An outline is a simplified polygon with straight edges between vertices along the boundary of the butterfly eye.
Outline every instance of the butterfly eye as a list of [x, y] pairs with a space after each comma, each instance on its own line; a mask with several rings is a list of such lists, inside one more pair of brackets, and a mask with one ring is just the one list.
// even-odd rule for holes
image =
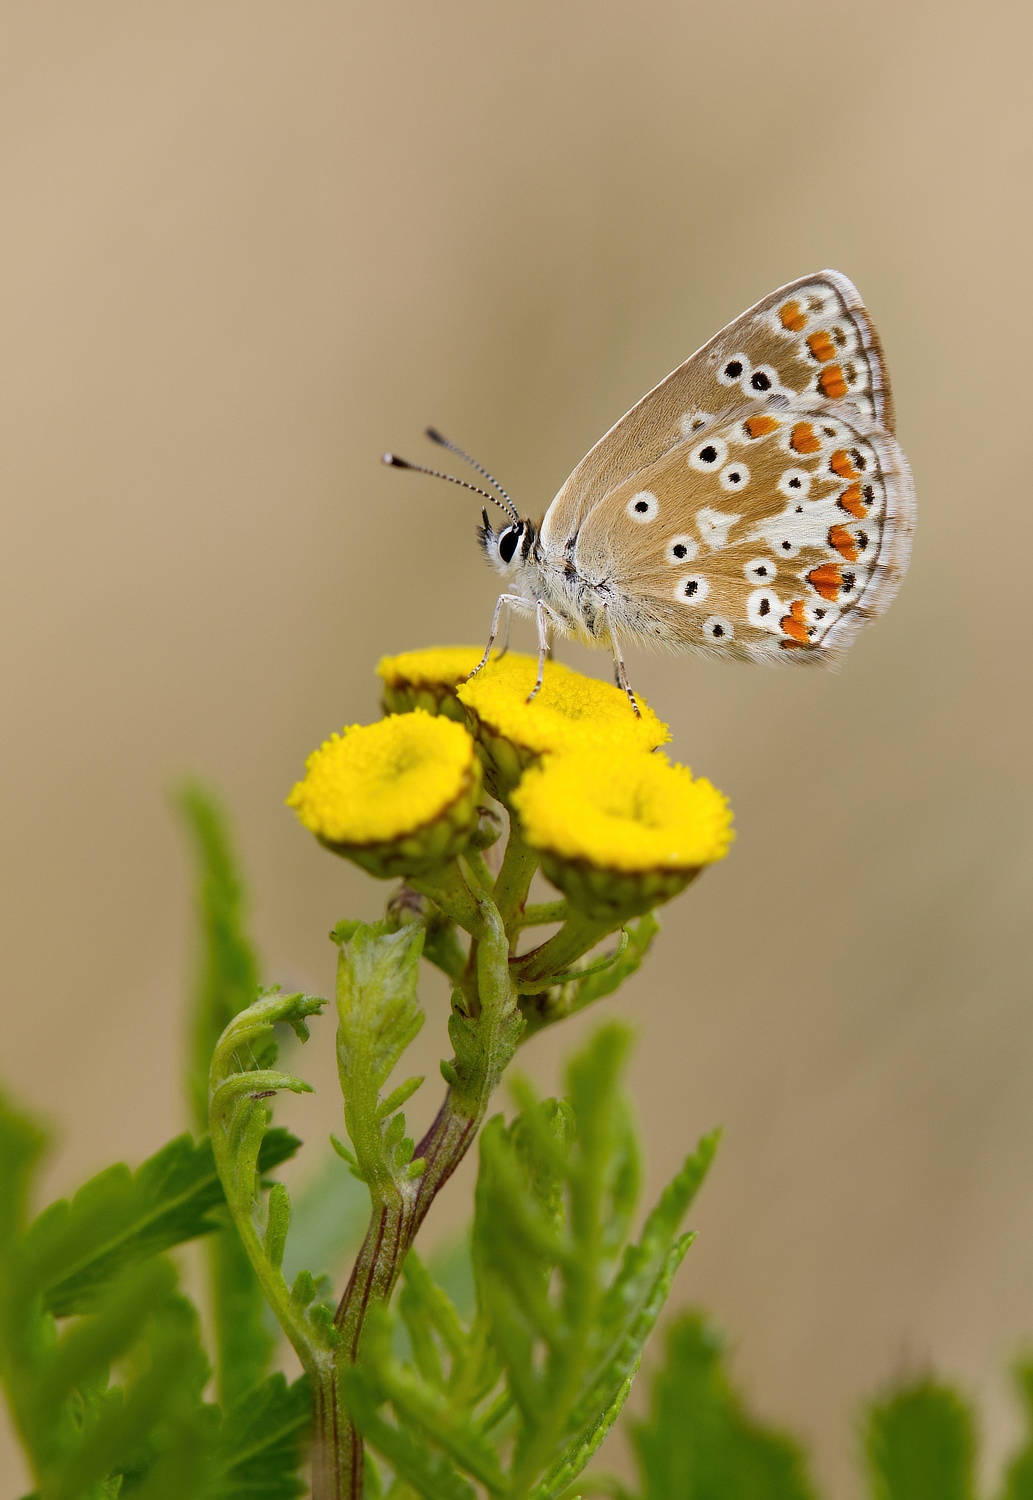
[[701, 444], [689, 455], [689, 466], [700, 472], [719, 471], [726, 461], [728, 456], [727, 442], [715, 437]]
[[744, 572], [747, 579], [760, 582], [770, 582], [777, 574], [777, 566], [769, 558], [756, 558], [744, 564]]
[[808, 494], [812, 480], [812, 476], [809, 472], [799, 468], [791, 468], [783, 471], [778, 484], [778, 490], [790, 500], [799, 500]]
[[674, 589], [674, 597], [682, 602], [687, 602], [695, 605], [701, 603], [707, 596], [709, 592], [709, 582], [701, 575], [690, 575], [680, 579]]
[[731, 622], [724, 617], [714, 615], [708, 618], [703, 624], [702, 629], [705, 636], [712, 640], [718, 641], [734, 639], [734, 630]]
[[749, 481], [749, 471], [745, 465], [740, 463], [731, 463], [720, 473], [720, 485], [726, 492], [734, 492], [745, 488]]
[[681, 535], [672, 539], [666, 549], [667, 562], [675, 564], [695, 559], [698, 553], [698, 543], [695, 538], [687, 535]]
[[730, 357], [716, 373], [716, 377], [719, 383], [728, 386], [738, 384], [751, 370], [751, 364], [741, 352]]
[[511, 562], [517, 548], [522, 527], [512, 526], [504, 529], [498, 539], [498, 552], [503, 562], [507, 564]]
[[635, 494], [627, 504], [626, 509], [628, 515], [635, 521], [641, 523], [652, 521], [658, 513], [659, 505], [657, 497], [649, 491], [642, 491]]

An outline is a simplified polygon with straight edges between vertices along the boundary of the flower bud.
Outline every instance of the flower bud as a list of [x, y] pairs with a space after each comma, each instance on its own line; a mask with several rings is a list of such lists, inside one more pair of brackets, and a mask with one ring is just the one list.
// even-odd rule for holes
[[430, 714], [445, 716], [465, 725], [467, 721], [466, 713], [456, 697], [457, 686], [463, 683], [481, 660], [483, 653], [478, 647], [454, 647], [419, 650], [381, 659], [376, 670], [384, 682], [382, 702], [385, 713], [405, 713], [420, 707]]

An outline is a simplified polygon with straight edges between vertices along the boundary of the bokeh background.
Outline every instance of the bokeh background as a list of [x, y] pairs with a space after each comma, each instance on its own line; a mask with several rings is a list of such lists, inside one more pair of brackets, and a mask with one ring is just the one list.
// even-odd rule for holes
[[[374, 665], [381, 652], [484, 639], [496, 588], [473, 543], [478, 506], [451, 488], [379, 467], [381, 450], [436, 456], [419, 434], [429, 420], [472, 449], [536, 516], [586, 449], [639, 396], [728, 320], [779, 283], [829, 264], [855, 279], [883, 336], [920, 501], [914, 564], [896, 605], [832, 676], [633, 655], [632, 680], [673, 727], [675, 752], [732, 796], [740, 835], [730, 858], [674, 905], [648, 969], [606, 1006], [639, 1026], [634, 1073], [654, 1191], [699, 1132], [722, 1121], [726, 1136], [672, 1304], [705, 1304], [735, 1338], [737, 1375], [758, 1410], [806, 1438], [827, 1495], [853, 1498], [862, 1400], [901, 1372], [948, 1371], [977, 1399], [991, 1468], [1018, 1431], [1004, 1367], [1033, 1330], [1033, 1016], [1029, 970], [1029, 418], [1033, 11], [1022, 0], [832, 1], [522, 0], [522, 4], [236, 0], [7, 0], [0, 53], [0, 345], [3, 496], [3, 1080], [58, 1129], [44, 1189], [61, 1193], [114, 1158], [141, 1159], [186, 1123], [178, 1073], [190, 963], [188, 865], [167, 792], [188, 771], [221, 787], [238, 830], [267, 977], [330, 989], [335, 919], [376, 914], [386, 891], [321, 851], [282, 806], [307, 752], [334, 728], [378, 714]], [[319, 1091], [283, 1113], [320, 1153], [339, 1119], [329, 1019], [297, 1062]], [[531, 1043], [523, 1062], [544, 1088], [592, 1018]], [[419, 1060], [430, 1074], [445, 1054], [445, 994], [430, 982]], [[430, 1242], [455, 1232], [469, 1210], [468, 1170], [427, 1221]], [[560, 659], [607, 676], [605, 659], [561, 645]], [[2, 1493], [28, 1487], [9, 1443]], [[425, 1122], [439, 1085], [412, 1112]]]

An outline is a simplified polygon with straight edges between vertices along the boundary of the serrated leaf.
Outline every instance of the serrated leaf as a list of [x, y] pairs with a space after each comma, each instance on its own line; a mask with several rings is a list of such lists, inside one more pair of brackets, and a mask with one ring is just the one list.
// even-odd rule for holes
[[231, 849], [226, 815], [213, 794], [198, 784], [184, 786], [176, 801], [194, 841], [197, 861], [197, 909], [201, 934], [198, 974], [192, 1020], [192, 1042], [188, 1086], [196, 1127], [203, 1131], [207, 1122], [209, 1064], [217, 1041], [231, 1019], [254, 1000], [258, 983], [257, 961], [244, 929], [242, 888]]
[[953, 1389], [926, 1379], [889, 1397], [872, 1408], [869, 1418], [866, 1448], [875, 1500], [973, 1500], [974, 1435], [970, 1410]]
[[598, 1449], [619, 1415], [630, 1392], [637, 1369], [637, 1364], [619, 1387], [612, 1400], [566, 1449], [528, 1496], [528, 1500], [552, 1500], [579, 1475]]
[[311, 1429], [312, 1417], [310, 1385], [306, 1374], [289, 1386], [282, 1374], [276, 1373], [245, 1394], [226, 1414], [215, 1453], [210, 1493], [212, 1500], [227, 1500], [233, 1496], [243, 1500], [289, 1500], [307, 1491], [296, 1472]]
[[364, 1335], [362, 1363], [380, 1397], [391, 1402], [399, 1422], [411, 1435], [414, 1431], [449, 1455], [454, 1463], [481, 1483], [493, 1494], [503, 1493], [505, 1483], [494, 1448], [472, 1420], [469, 1412], [459, 1406], [439, 1387], [424, 1381], [394, 1358], [391, 1347], [390, 1319], [383, 1309], [373, 1308], [370, 1313]]
[[722, 1365], [722, 1343], [698, 1315], [686, 1315], [670, 1327], [667, 1343], [667, 1363], [655, 1376], [651, 1419], [631, 1429], [643, 1482], [642, 1500], [713, 1500], [718, 1497], [740, 1500], [814, 1500], [814, 1493], [806, 1477], [799, 1449], [790, 1439], [751, 1420], [727, 1381]]
[[[46, 1307], [57, 1317], [90, 1311], [107, 1285], [130, 1267], [175, 1245], [222, 1228], [210, 1211], [225, 1201], [208, 1137], [195, 1144], [187, 1134], [170, 1142], [133, 1173], [124, 1165], [112, 1167], [86, 1183], [70, 1202], [62, 1199], [48, 1207], [28, 1228], [25, 1241], [26, 1261], [32, 1289], [43, 1292]], [[291, 1156], [302, 1143], [287, 1131], [269, 1131], [259, 1159], [260, 1171], [268, 1171]]]

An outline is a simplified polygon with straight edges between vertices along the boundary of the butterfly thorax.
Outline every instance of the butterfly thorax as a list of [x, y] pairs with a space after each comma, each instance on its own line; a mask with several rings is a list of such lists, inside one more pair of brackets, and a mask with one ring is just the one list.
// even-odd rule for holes
[[562, 632], [594, 644], [610, 639], [612, 629], [618, 634], [636, 633], [628, 621], [629, 604], [610, 576], [589, 577], [577, 568], [574, 558], [574, 537], [561, 548], [545, 546], [535, 522], [525, 518], [494, 532], [485, 513], [477, 536], [489, 562], [505, 581], [506, 591], [516, 609], [532, 614], [539, 603], [543, 604], [554, 625]]

